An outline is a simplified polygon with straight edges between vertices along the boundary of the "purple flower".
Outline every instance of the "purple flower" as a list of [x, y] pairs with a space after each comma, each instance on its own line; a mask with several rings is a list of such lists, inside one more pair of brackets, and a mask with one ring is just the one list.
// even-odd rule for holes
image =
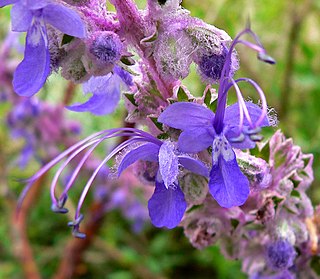
[[252, 276], [250, 276], [250, 279], [295, 279], [296, 277], [288, 271], [284, 271], [271, 275], [265, 275], [255, 274]]
[[[261, 44], [255, 45], [238, 38], [247, 32], [257, 39], [250, 29], [246, 29], [237, 36], [230, 47], [225, 59], [224, 65], [221, 71], [220, 84], [218, 92], [217, 107], [216, 115], [210, 110], [198, 104], [181, 102], [172, 104], [159, 116], [158, 121], [174, 128], [183, 130], [178, 140], [179, 148], [182, 152], [198, 153], [212, 145], [212, 168], [210, 173], [209, 190], [220, 206], [228, 208], [243, 205], [249, 194], [249, 184], [248, 179], [244, 176], [239, 167], [232, 147], [241, 149], [252, 148], [255, 146], [255, 141], [262, 139], [258, 134], [261, 127], [270, 125], [266, 115], [267, 113], [267, 107], [264, 95], [260, 87], [253, 80], [241, 78], [234, 81], [231, 62], [234, 48], [237, 43], [242, 43], [260, 52], [266, 53]], [[262, 108], [252, 103], [244, 101], [238, 83], [242, 81], [245, 81], [251, 84], [258, 92], [262, 103]], [[238, 102], [228, 107], [226, 105], [228, 91], [233, 86], [237, 92]]]
[[115, 109], [120, 99], [120, 88], [121, 84], [128, 86], [133, 85], [132, 78], [130, 74], [119, 67], [115, 65], [114, 69], [114, 73], [109, 73], [107, 76], [91, 77], [89, 81], [83, 84], [83, 89], [85, 93], [92, 93], [93, 95], [88, 101], [82, 104], [69, 106], [67, 108], [70, 110], [78, 112], [83, 112], [88, 111], [96, 115], [103, 115], [112, 113]]
[[99, 62], [103, 64], [113, 64], [120, 59], [122, 50], [123, 49], [123, 45], [119, 37], [116, 33], [109, 31], [100, 31], [93, 34], [92, 38], [90, 40], [88, 48], [89, 48], [89, 53]]
[[141, 145], [129, 151], [122, 159], [118, 169], [119, 176], [123, 171], [124, 169], [138, 160], [143, 160], [153, 162], [158, 162], [159, 166], [158, 173], [155, 180], [155, 190], [151, 198], [148, 203], [149, 214], [152, 222], [156, 227], [166, 227], [170, 229], [176, 227], [180, 222], [183, 216], [187, 206], [184, 195], [180, 188], [178, 180], [179, 170], [179, 164], [195, 173], [205, 176], [209, 176], [207, 169], [202, 162], [188, 156], [182, 154], [178, 154], [172, 142], [168, 141], [163, 142], [155, 139], [156, 141]]
[[296, 256], [296, 253], [294, 248], [290, 243], [289, 241], [282, 239], [270, 244], [267, 248], [266, 255], [267, 261], [272, 270], [278, 271], [287, 269], [291, 267]]
[[85, 28], [81, 19], [76, 12], [62, 5], [49, 0], [40, 0], [36, 1], [28, 0], [8, 0], [2, 2], [1, 7], [11, 4], [14, 4], [11, 11], [12, 26], [12, 30], [18, 32], [27, 32], [25, 52], [23, 61], [18, 66], [14, 74], [13, 85], [15, 90], [19, 95], [30, 97], [39, 91], [45, 82], [50, 72], [50, 58], [46, 24], [49, 24], [66, 34], [81, 38], [85, 36]]
[[[119, 175], [129, 166], [138, 160], [142, 160], [159, 163], [159, 169], [155, 183], [155, 191], [148, 204], [149, 210], [149, 214], [154, 225], [160, 227], [165, 226], [169, 228], [173, 228], [179, 224], [187, 206], [183, 193], [180, 188], [178, 181], [179, 169], [180, 165], [189, 170], [199, 175], [208, 176], [208, 171], [205, 165], [201, 162], [189, 156], [177, 152], [172, 143], [167, 141], [163, 142], [147, 133], [138, 129], [130, 128], [118, 128], [99, 132], [72, 146], [58, 156], [42, 168], [33, 176], [27, 180], [28, 184], [20, 196], [19, 207], [28, 191], [35, 181], [56, 164], [65, 159], [57, 171], [51, 183], [51, 187], [52, 211], [65, 214], [67, 210], [64, 206], [67, 199], [67, 194], [72, 187], [81, 169], [88, 159], [95, 148], [103, 141], [111, 138], [120, 137], [129, 137], [129, 139], [115, 147], [102, 161], [95, 169], [84, 187], [77, 206], [74, 221], [69, 224], [73, 229], [73, 234], [77, 237], [83, 238], [85, 236], [79, 232], [79, 226], [84, 217], [80, 213], [81, 208], [87, 194], [94, 180], [100, 171], [111, 158], [126, 148], [130, 149], [122, 159], [118, 167], [118, 171]], [[56, 197], [55, 190], [59, 177], [72, 160], [86, 149], [88, 149], [84, 154], [70, 176], [68, 182], [59, 198]]]

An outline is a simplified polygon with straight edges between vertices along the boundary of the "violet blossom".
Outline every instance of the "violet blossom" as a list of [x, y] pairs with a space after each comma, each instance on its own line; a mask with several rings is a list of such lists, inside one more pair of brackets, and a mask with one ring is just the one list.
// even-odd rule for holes
[[[187, 206], [178, 182], [179, 168], [180, 165], [189, 170], [200, 175], [208, 176], [208, 171], [205, 165], [201, 161], [182, 153], [177, 153], [172, 143], [162, 141], [141, 130], [130, 128], [118, 128], [116, 129], [106, 130], [95, 134], [72, 146], [43, 167], [33, 176], [27, 180], [28, 184], [24, 190], [20, 198], [20, 205], [30, 188], [35, 181], [56, 164], [65, 159], [57, 171], [52, 181], [51, 188], [52, 210], [59, 213], [65, 213], [68, 211], [64, 208], [67, 198], [67, 194], [72, 187], [81, 169], [88, 159], [95, 148], [102, 142], [110, 138], [128, 136], [130, 138], [113, 149], [102, 161], [95, 169], [86, 184], [79, 200], [75, 215], [74, 221], [68, 224], [73, 227], [73, 234], [78, 237], [82, 238], [83, 234], [79, 232], [79, 226], [83, 216], [80, 211], [85, 198], [95, 178], [106, 162], [126, 148], [134, 147], [122, 158], [118, 168], [119, 175], [130, 165], [139, 160], [144, 160], [159, 163], [159, 171], [155, 180], [155, 191], [148, 204], [150, 218], [154, 225], [160, 227], [164, 226], [172, 228], [178, 225], [182, 218]], [[62, 172], [70, 163], [70, 162], [86, 149], [88, 149], [74, 169], [60, 197], [56, 199], [55, 192], [57, 182]]]
[[36, 1], [28, 0], [6, 0], [2, 2], [1, 7], [8, 5], [13, 4], [11, 12], [12, 26], [12, 30], [18, 32], [27, 32], [26, 40], [26, 44], [23, 61], [18, 66], [14, 74], [13, 82], [14, 90], [21, 96], [31, 96], [38, 92], [42, 87], [50, 73], [50, 58], [46, 24], [50, 24], [62, 32], [71, 36], [82, 38], [85, 37], [85, 27], [79, 15], [74, 11], [61, 4], [48, 0], [40, 0]]
[[[212, 168], [210, 173], [209, 188], [212, 195], [221, 206], [227, 208], [244, 204], [249, 194], [249, 184], [248, 180], [240, 170], [232, 147], [244, 149], [249, 148], [253, 148], [260, 137], [256, 134], [260, 131], [260, 127], [269, 126], [269, 122], [267, 116], [267, 106], [264, 94], [259, 86], [253, 80], [240, 78], [235, 81], [232, 77], [232, 61], [235, 44], [242, 43], [258, 51], [258, 53], [265, 53], [264, 49], [257, 40], [257, 45], [239, 39], [242, 35], [247, 33], [256, 38], [254, 34], [250, 29], [246, 29], [237, 36], [230, 47], [224, 61], [223, 67], [220, 67], [220, 84], [218, 92], [217, 107], [216, 115], [209, 109], [195, 103], [178, 102], [171, 105], [159, 116], [158, 121], [172, 127], [183, 131], [179, 137], [178, 143], [180, 151], [185, 152], [198, 153], [212, 145]], [[245, 81], [253, 85], [259, 94], [262, 102], [262, 108], [252, 103], [244, 101], [238, 85], [240, 81]], [[232, 86], [236, 89], [238, 99], [238, 103], [226, 107], [228, 91]]]
[[[55, 25], [54, 13], [49, 15], [44, 12], [48, 7], [53, 5], [73, 12], [64, 6], [43, 0], [35, 4], [25, 1], [6, 1], [1, 5], [14, 4], [18, 10], [24, 5], [26, 14], [31, 14], [34, 21], [20, 31], [28, 31], [25, 59], [17, 71], [22, 73], [30, 65], [28, 61], [42, 61], [31, 79], [35, 87], [40, 88], [48, 75], [48, 39], [56, 48], [56, 69], [61, 66], [61, 74], [67, 79], [82, 84], [85, 92], [93, 95], [86, 103], [70, 105], [68, 109], [81, 112], [86, 111], [99, 115], [113, 112], [120, 98], [121, 86], [129, 87], [131, 94], [125, 94], [128, 113], [126, 120], [136, 127], [147, 126], [149, 132], [134, 128], [116, 128], [98, 132], [73, 145], [44, 166], [28, 180], [19, 200], [19, 208], [33, 183], [53, 167], [60, 163], [51, 182], [50, 190], [53, 212], [67, 213], [66, 201], [76, 182], [83, 182], [81, 171], [86, 170], [92, 154], [100, 144], [110, 139], [119, 139], [118, 144], [104, 155], [103, 160], [89, 169], [90, 174], [84, 185], [77, 204], [73, 221], [69, 223], [74, 236], [81, 238], [86, 236], [80, 232], [80, 224], [84, 217], [81, 212], [87, 195], [95, 179], [105, 178], [103, 173], [107, 163], [111, 160], [118, 179], [125, 179], [123, 172], [135, 169], [141, 181], [154, 185], [154, 191], [148, 202], [149, 217], [156, 227], [174, 228], [180, 224], [193, 246], [202, 249], [218, 241], [225, 257], [242, 259], [243, 271], [253, 278], [293, 278], [304, 270], [311, 274], [310, 259], [317, 249], [317, 236], [310, 237], [314, 224], [312, 204], [305, 192], [313, 179], [312, 168], [312, 155], [305, 155], [279, 132], [275, 133], [269, 141], [263, 144], [260, 132], [262, 127], [274, 125], [273, 119], [269, 117], [266, 97], [257, 83], [248, 78], [233, 78], [239, 67], [235, 45], [242, 44], [256, 51], [260, 60], [272, 64], [276, 63], [266, 52], [256, 35], [247, 27], [232, 41], [227, 33], [190, 16], [189, 12], [182, 8], [179, 0], [162, 1], [148, 0], [146, 10], [140, 11], [132, 0], [110, 0], [117, 12], [108, 12], [102, 0], [67, 2], [76, 6], [86, 20], [89, 34], [85, 40], [72, 38], [60, 45], [61, 34], [54, 32], [48, 37], [44, 20], [66, 34], [73, 35]], [[189, 68], [192, 62], [196, 63], [198, 73], [208, 89], [201, 98], [195, 98], [180, 81], [189, 75]], [[245, 101], [239, 86], [243, 82], [249, 83], [259, 95], [259, 104]], [[126, 197], [119, 189], [113, 197], [113, 205], [126, 202]], [[230, 88], [235, 89], [238, 102], [231, 104], [226, 104]], [[67, 170], [68, 178], [62, 190], [57, 191], [58, 181]], [[217, 100], [211, 87], [214, 82], [218, 84]], [[76, 32], [80, 38], [84, 29], [82, 22]], [[243, 39], [244, 34], [252, 37], [253, 43]], [[40, 55], [34, 58], [35, 52], [40, 50]], [[79, 18], [69, 14], [71, 19]], [[135, 64], [134, 71], [129, 67]], [[25, 95], [35, 94], [28, 91]]]
[[88, 101], [82, 104], [76, 105], [72, 105], [67, 107], [68, 109], [73, 111], [80, 112], [88, 111], [96, 115], [103, 115], [112, 113], [118, 105], [120, 98], [120, 86], [128, 87], [133, 85], [133, 83], [131, 75], [118, 66], [115, 66], [113, 72], [108, 74], [105, 76], [91, 77], [89, 81], [83, 84], [83, 91], [86, 93], [92, 93], [93, 95]]

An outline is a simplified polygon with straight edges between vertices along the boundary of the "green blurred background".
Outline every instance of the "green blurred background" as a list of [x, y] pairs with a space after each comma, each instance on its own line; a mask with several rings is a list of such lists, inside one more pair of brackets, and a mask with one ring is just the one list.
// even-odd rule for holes
[[[233, 37], [244, 28], [249, 17], [253, 31], [257, 33], [268, 52], [278, 63], [274, 66], [259, 63], [254, 53], [242, 47], [238, 48], [241, 68], [237, 75], [250, 77], [257, 81], [264, 90], [270, 107], [276, 108], [279, 119], [279, 128], [307, 153], [314, 153], [314, 168], [315, 180], [309, 194], [316, 205], [320, 202], [320, 41], [320, 1], [228, 0], [204, 0], [200, 1], [184, 0], [182, 5], [190, 11], [192, 15], [225, 30]], [[106, 278], [115, 279], [148, 278], [247, 278], [241, 272], [240, 262], [227, 260], [220, 254], [218, 246], [212, 247], [199, 251], [193, 248], [185, 237], [181, 228], [166, 230], [155, 229], [148, 223], [140, 234], [131, 233], [130, 223], [117, 211], [109, 212], [101, 221], [101, 227], [94, 239], [81, 250], [79, 243], [75, 243], [66, 224], [69, 218], [54, 214], [50, 211], [49, 182], [42, 184], [43, 190], [31, 210], [26, 230], [34, 257], [34, 263], [43, 278], [66, 278], [57, 271], [64, 257], [68, 259], [67, 248], [74, 244], [79, 250], [72, 251], [83, 257], [74, 266], [72, 278]], [[26, 169], [22, 171], [12, 166], [13, 158], [18, 154], [23, 142], [10, 140], [9, 132], [5, 124], [5, 116], [10, 109], [10, 104], [2, 103], [0, 107], [1, 128], [0, 133], [0, 208], [2, 213], [0, 217], [0, 279], [13, 278], [26, 278], [19, 260], [21, 249], [12, 220], [14, 201], [23, 186], [11, 177], [27, 177], [40, 167], [35, 161]], [[67, 113], [70, 118], [79, 120], [83, 125], [83, 137], [99, 130], [121, 126], [121, 116], [124, 110], [120, 107], [114, 116], [106, 117], [95, 117], [87, 114]], [[67, 85], [66, 81], [56, 75], [49, 78], [49, 82], [38, 96], [52, 103], [59, 102]], [[193, 67], [191, 75], [184, 82], [194, 95], [199, 95], [204, 88]], [[0, 37], [2, 42], [9, 27], [9, 7], [0, 10]], [[145, 1], [138, 1], [141, 8], [145, 7]], [[71, 254], [69, 265], [75, 259]], [[248, 86], [247, 91], [249, 96], [251, 90]], [[88, 200], [86, 206], [91, 207]]]

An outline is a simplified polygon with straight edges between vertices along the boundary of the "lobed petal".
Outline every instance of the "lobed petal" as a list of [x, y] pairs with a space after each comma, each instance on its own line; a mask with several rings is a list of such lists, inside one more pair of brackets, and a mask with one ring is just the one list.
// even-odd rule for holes
[[230, 208], [234, 206], [239, 206], [244, 204], [248, 197], [249, 193], [249, 183], [247, 178], [241, 171], [237, 163], [235, 154], [232, 149], [233, 155], [234, 153], [233, 159], [228, 160], [224, 158], [223, 154], [220, 153], [218, 160], [214, 162], [210, 173], [209, 190], [211, 194], [221, 207]]
[[238, 127], [231, 127], [233, 128], [228, 128], [228, 129], [225, 133], [226, 138], [228, 139], [230, 143], [233, 148], [244, 149], [251, 149], [255, 147], [256, 146], [256, 142], [252, 141], [248, 136], [249, 135], [243, 135], [244, 137], [244, 139], [239, 142], [233, 142], [230, 140], [236, 138], [239, 136], [239, 132], [240, 132]]
[[[239, 109], [239, 105], [240, 104], [236, 103], [227, 107], [225, 113], [224, 122], [227, 127], [225, 133], [226, 136], [229, 140], [233, 138], [237, 138], [242, 131], [239, 130], [239, 124], [240, 116]], [[250, 102], [245, 102], [247, 108], [253, 124], [259, 119], [262, 113], [262, 109], [257, 105]], [[240, 142], [234, 142], [230, 141], [231, 147], [242, 149], [250, 149], [255, 147], [256, 143], [250, 139], [248, 135], [244, 135], [244, 139]], [[250, 125], [247, 119], [244, 116], [243, 126], [242, 130], [246, 130], [250, 129]], [[270, 126], [267, 116], [266, 116], [260, 125], [260, 127]]]
[[173, 128], [184, 130], [188, 130], [196, 128], [200, 128], [212, 127], [214, 117], [214, 113], [210, 110], [201, 105], [195, 103], [185, 102], [179, 102], [171, 105], [164, 110], [160, 115], [157, 122], [163, 123]]
[[65, 34], [76, 37], [81, 38], [85, 38], [86, 32], [84, 24], [78, 13], [62, 5], [56, 4], [49, 4], [44, 7], [42, 11], [42, 15], [45, 21]]
[[[239, 124], [240, 116], [239, 109], [239, 105], [240, 104], [236, 103], [232, 105], [227, 107], [225, 111], [224, 124], [228, 126], [233, 127], [237, 126]], [[252, 122], [255, 123], [260, 117], [262, 113], [262, 109], [257, 105], [253, 103], [249, 102], [245, 102], [247, 108], [250, 116], [251, 116]], [[261, 127], [268, 126], [270, 125], [267, 116], [266, 116], [260, 125]], [[247, 127], [249, 127], [249, 122], [244, 116], [244, 120], [243, 125]]]
[[36, 20], [30, 27], [27, 33], [26, 44], [23, 61], [18, 65], [14, 74], [13, 83], [14, 89], [17, 94], [21, 96], [25, 96], [29, 97], [35, 94], [41, 89], [45, 82], [50, 72], [50, 54], [49, 56], [47, 37], [45, 26], [43, 26], [40, 22]]
[[38, 1], [32, 0], [22, 0], [25, 2], [25, 6], [29, 9], [34, 10], [38, 10], [43, 8], [52, 3], [52, 0], [36, 0]]
[[209, 147], [212, 143], [214, 136], [214, 131], [213, 127], [211, 127], [206, 129], [204, 128], [195, 128], [183, 131], [180, 135], [178, 141], [178, 146], [180, 151], [189, 153], [197, 153]]
[[78, 112], [84, 112], [88, 111], [96, 115], [104, 115], [112, 113], [116, 108], [119, 102], [120, 98], [120, 88], [119, 79], [114, 74], [113, 76], [97, 77], [93, 77], [83, 86], [85, 93], [92, 92], [93, 96], [86, 102], [82, 104], [77, 105], [73, 105], [66, 107], [70, 110]]
[[115, 109], [120, 99], [120, 96], [118, 91], [114, 91], [116, 92], [109, 92], [109, 94], [103, 95], [94, 95], [86, 102], [82, 104], [77, 105], [67, 106], [67, 109], [77, 112], [90, 112], [95, 115], [104, 115], [112, 113]]
[[22, 0], [2, 0], [0, 4], [0, 6], [1, 8], [7, 5], [9, 5], [17, 3]]
[[178, 158], [175, 154], [174, 151], [174, 147], [172, 143], [168, 141], [165, 141], [161, 146], [159, 152], [159, 171], [161, 175], [165, 185], [167, 188], [171, 185], [172, 185], [176, 182], [179, 172], [179, 165]]
[[32, 22], [33, 16], [32, 12], [25, 7], [24, 5], [19, 4], [12, 6], [11, 13], [11, 17], [12, 31], [19, 32], [27, 32]]
[[167, 189], [163, 182], [161, 183], [156, 180], [155, 186], [155, 190], [152, 196], [148, 202], [149, 215], [151, 219], [152, 224], [157, 227], [166, 227], [170, 229], [176, 227], [180, 222], [182, 218], [187, 207], [187, 204], [185, 200], [184, 195], [179, 186], [179, 185], [174, 188], [169, 188]]
[[[109, 80], [114, 76], [110, 73], [104, 76], [100, 76], [94, 77], [96, 76], [91, 77], [87, 82], [83, 83], [83, 90], [85, 93], [102, 94], [106, 91], [106, 87], [108, 87], [110, 82], [111, 84], [113, 80]], [[119, 84], [119, 81], [116, 77], [114, 80], [115, 83]]]
[[114, 73], [118, 75], [120, 77], [124, 84], [128, 86], [132, 86], [133, 84], [133, 80], [131, 74], [124, 70], [120, 67], [119, 66], [115, 66], [113, 72], [114, 70]]
[[123, 171], [138, 160], [142, 160], [146, 161], [157, 162], [158, 160], [158, 155], [160, 147], [160, 146], [153, 143], [146, 143], [131, 150], [123, 157], [118, 167], [118, 176], [120, 176]]
[[201, 176], [207, 177], [209, 176], [209, 172], [207, 166], [206, 168], [205, 164], [198, 160], [188, 156], [184, 155], [180, 155], [179, 157], [178, 155], [179, 162], [183, 167], [191, 171], [196, 174], [203, 175]]

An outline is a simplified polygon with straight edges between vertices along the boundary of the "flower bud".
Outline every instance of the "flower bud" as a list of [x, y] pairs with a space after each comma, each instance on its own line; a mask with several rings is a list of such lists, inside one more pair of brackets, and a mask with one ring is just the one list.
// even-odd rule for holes
[[120, 59], [122, 50], [123, 50], [123, 46], [121, 41], [119, 37], [116, 33], [109, 31], [99, 31], [94, 33], [89, 41], [88, 47], [90, 55], [98, 62], [104, 64], [113, 64]]
[[184, 192], [186, 201], [191, 204], [197, 205], [202, 204], [208, 192], [208, 188], [207, 186], [208, 184], [207, 179], [202, 176], [191, 173], [187, 173], [187, 174], [183, 176], [180, 180], [180, 185], [183, 192]]
[[276, 271], [280, 270], [284, 270], [292, 266], [294, 260], [296, 256], [296, 253], [294, 248], [289, 241], [288, 241], [284, 239], [280, 239], [275, 242], [268, 245], [266, 254], [268, 265], [269, 263], [270, 268]]

